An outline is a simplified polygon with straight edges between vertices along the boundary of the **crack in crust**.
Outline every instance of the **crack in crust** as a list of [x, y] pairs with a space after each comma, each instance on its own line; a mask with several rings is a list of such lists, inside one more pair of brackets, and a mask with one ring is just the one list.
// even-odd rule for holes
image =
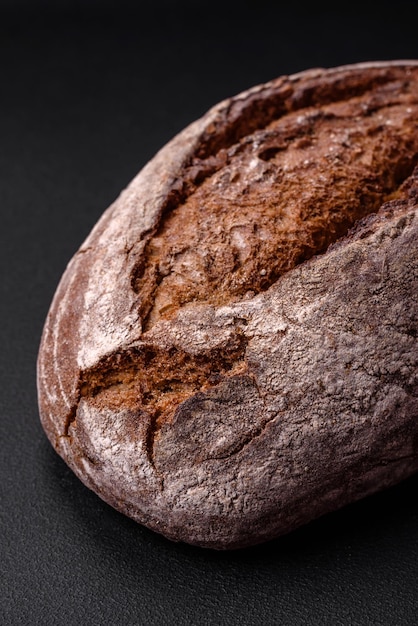
[[300, 93], [285, 81], [281, 86], [252, 94], [245, 100], [233, 101], [216, 125], [204, 133], [195, 155], [183, 168], [173, 185], [160, 214], [159, 223], [148, 233], [144, 255], [131, 274], [131, 286], [140, 297], [140, 312], [145, 332], [161, 319], [173, 317], [179, 308], [195, 301], [221, 305], [266, 290], [282, 275], [297, 265], [319, 253], [347, 233], [357, 220], [378, 210], [382, 203], [399, 193], [399, 186], [411, 173], [418, 160], [418, 93], [417, 82], [400, 81], [395, 71], [388, 73], [377, 72], [364, 84], [356, 74], [345, 84], [323, 84], [319, 89], [308, 83]]
[[245, 353], [248, 342], [247, 338], [238, 330], [223, 348], [194, 355], [173, 346], [167, 350], [152, 344], [146, 344], [110, 355], [102, 360], [93, 367], [81, 373], [79, 381], [77, 401], [66, 420], [64, 436], [70, 436], [70, 429], [76, 421], [77, 411], [81, 398], [89, 398], [100, 408], [119, 410], [128, 409], [138, 414], [140, 419], [144, 419], [144, 412], [150, 418], [146, 441], [146, 446], [149, 462], [154, 467], [153, 454], [154, 444], [162, 425], [173, 418], [175, 411], [179, 405], [193, 395], [216, 386], [226, 378], [243, 372], [246, 368]]

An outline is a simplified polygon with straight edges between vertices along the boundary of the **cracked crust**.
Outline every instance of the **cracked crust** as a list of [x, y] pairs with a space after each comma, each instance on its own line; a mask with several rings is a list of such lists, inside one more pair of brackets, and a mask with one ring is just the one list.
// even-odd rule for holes
[[418, 469], [416, 251], [418, 188], [418, 62], [402, 61], [313, 70], [260, 85], [215, 107], [164, 147], [105, 213], [63, 274], [46, 320], [38, 358], [39, 405], [42, 423], [52, 444], [81, 480], [112, 506], [171, 539], [219, 549], [236, 548], [268, 540], [343, 505], [399, 481]]

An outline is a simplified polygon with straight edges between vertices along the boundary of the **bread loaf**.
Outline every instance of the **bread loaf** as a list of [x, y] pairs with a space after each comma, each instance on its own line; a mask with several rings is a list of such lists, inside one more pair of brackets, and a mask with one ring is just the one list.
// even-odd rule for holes
[[151, 160], [105, 213], [69, 264], [58, 286], [46, 320], [38, 357], [39, 406], [42, 424], [53, 446], [81, 480], [113, 507], [170, 539], [218, 549], [245, 547], [284, 534], [326, 513], [400, 481], [418, 470], [417, 329], [418, 61], [394, 61], [310, 70], [260, 85], [221, 103], [174, 138]]

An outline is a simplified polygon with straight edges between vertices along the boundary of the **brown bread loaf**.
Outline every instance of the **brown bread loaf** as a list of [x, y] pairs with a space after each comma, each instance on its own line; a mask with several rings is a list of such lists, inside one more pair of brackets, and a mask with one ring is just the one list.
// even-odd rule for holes
[[113, 507], [171, 539], [219, 549], [236, 548], [271, 539], [339, 507], [398, 482], [418, 470], [417, 329], [418, 61], [396, 61], [311, 70], [271, 81], [219, 104], [173, 139], [146, 166], [105, 213], [68, 266], [57, 289], [44, 328], [38, 359], [39, 404], [42, 423], [51, 443], [80, 479]]

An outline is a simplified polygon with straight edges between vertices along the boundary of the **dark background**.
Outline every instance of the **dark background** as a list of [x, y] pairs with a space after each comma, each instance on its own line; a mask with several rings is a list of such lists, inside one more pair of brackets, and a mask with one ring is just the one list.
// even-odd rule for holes
[[330, 515], [278, 540], [242, 551], [220, 553], [169, 542], [111, 509], [79, 482], [52, 449], [41, 428], [37, 408], [35, 365], [42, 326], [55, 289], [66, 264], [105, 209], [153, 154], [176, 133], [222, 99], [271, 78], [317, 66], [327, 67], [361, 61], [418, 58], [418, 40], [413, 3], [353, 3], [349, 5], [216, 1], [207, 2], [49, 1], [1, 0], [0, 7], [0, 251], [1, 259], [0, 392], [0, 625], [14, 625], [268, 625], [416, 625], [418, 609], [418, 477]]

